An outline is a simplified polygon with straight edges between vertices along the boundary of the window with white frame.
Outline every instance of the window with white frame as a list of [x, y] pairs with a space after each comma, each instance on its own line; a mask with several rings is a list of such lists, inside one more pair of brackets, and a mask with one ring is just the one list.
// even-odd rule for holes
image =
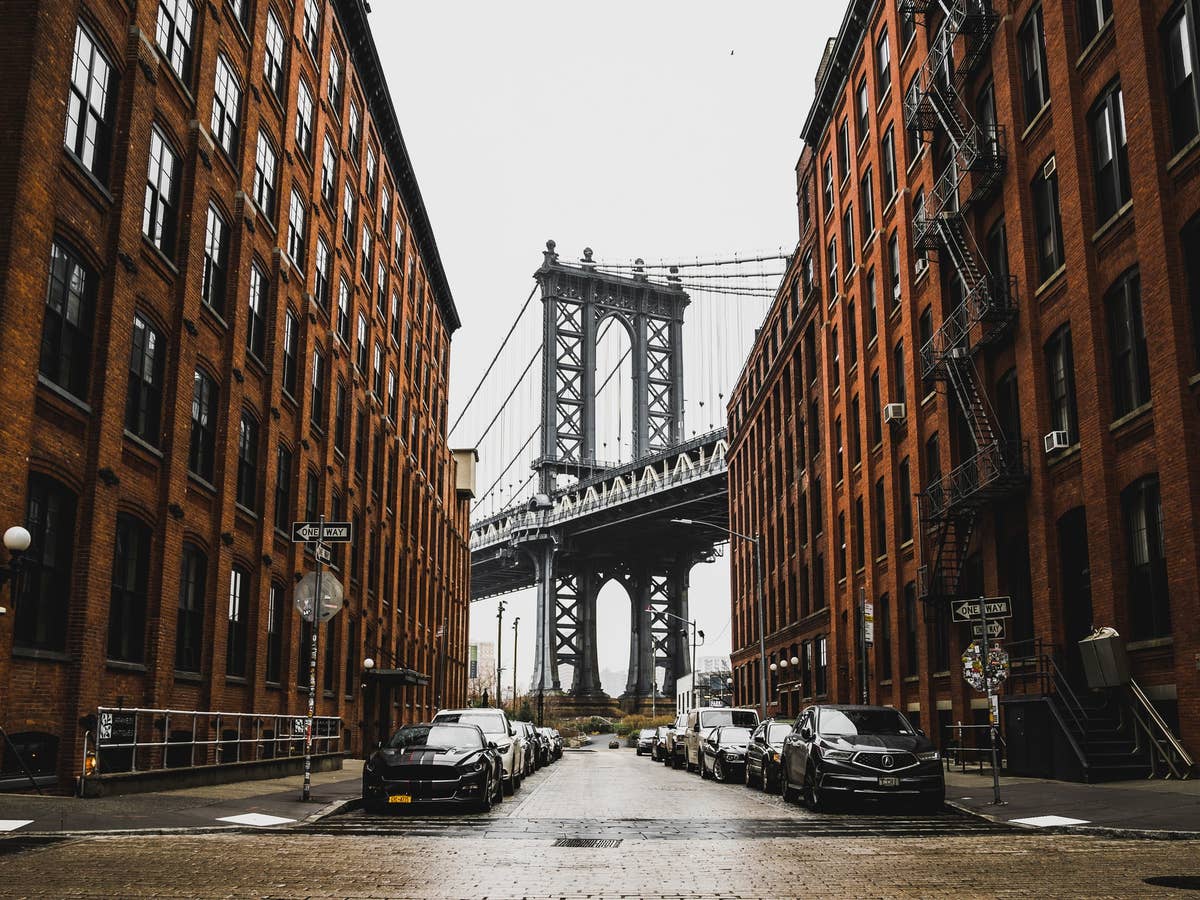
[[228, 226], [224, 218], [211, 203], [207, 212], [204, 257], [202, 275], [201, 292], [202, 300], [220, 315], [224, 314], [229, 249]]
[[90, 171], [102, 180], [107, 176], [109, 158], [112, 105], [110, 99], [114, 83], [112, 64], [89, 29], [80, 22], [76, 29], [64, 140], [66, 148]]
[[159, 0], [156, 27], [156, 43], [175, 75], [186, 84], [190, 76], [196, 9], [191, 0]]
[[261, 212], [268, 217], [273, 216], [275, 208], [277, 156], [274, 146], [264, 130], [260, 130], [257, 139], [253, 185], [252, 189], [254, 202]]
[[212, 136], [228, 156], [232, 157], [236, 155], [239, 129], [242, 89], [232, 66], [225, 53], [218, 54], [215, 77], [214, 100], [211, 121]]
[[321, 195], [324, 202], [331, 208], [335, 208], [336, 198], [336, 152], [330, 137], [327, 132], [323, 139], [323, 146], [321, 184]]
[[306, 232], [306, 211], [304, 202], [300, 193], [293, 188], [290, 195], [288, 218], [287, 251], [293, 263], [298, 267], [303, 267], [305, 260]]
[[301, 78], [298, 82], [295, 138], [298, 147], [305, 157], [311, 157], [313, 134], [313, 97], [305, 79]]
[[246, 349], [261, 361], [265, 357], [266, 331], [267, 276], [263, 269], [255, 262], [251, 267], [248, 297], [248, 310], [246, 340]]
[[268, 10], [265, 36], [264, 77], [267, 85], [278, 100], [282, 101], [284, 94], [284, 74], [286, 55], [286, 43], [282, 26], [273, 10]]
[[344, 241], [353, 252], [355, 245], [355, 231], [354, 222], [356, 201], [354, 192], [350, 182], [344, 182], [343, 198], [343, 213], [342, 232]]
[[339, 281], [339, 289], [337, 309], [336, 328], [338, 334], [344, 342], [349, 343], [350, 333], [350, 315], [349, 311], [350, 301], [350, 287], [343, 276]]
[[330, 297], [330, 288], [331, 266], [329, 246], [323, 236], [319, 235], [315, 256], [314, 295], [317, 301], [323, 308], [327, 308]]
[[303, 20], [303, 29], [304, 41], [314, 59], [318, 58], [321, 24], [321, 7], [320, 0], [305, 0]]
[[143, 217], [143, 233], [152, 244], [165, 254], [172, 255], [174, 248], [177, 212], [176, 208], [179, 168], [179, 158], [172, 149], [157, 125], [151, 128], [150, 146]]
[[329, 56], [328, 95], [329, 102], [336, 116], [340, 117], [343, 94], [343, 79], [341, 58], [336, 50], [331, 48]]

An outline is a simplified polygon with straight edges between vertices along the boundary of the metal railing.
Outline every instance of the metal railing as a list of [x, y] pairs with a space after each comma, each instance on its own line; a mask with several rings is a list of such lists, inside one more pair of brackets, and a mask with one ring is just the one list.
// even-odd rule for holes
[[[991, 727], [990, 724], [965, 724], [960, 721], [949, 727], [954, 732], [953, 743], [945, 749], [943, 756], [947, 770], [957, 766], [960, 772], [965, 773], [969, 757], [973, 757], [980, 773], [984, 772], [984, 764], [991, 768], [992, 750], [990, 742], [980, 744], [977, 740], [972, 742], [975, 746], [967, 746], [964, 732], [970, 731], [974, 734], [981, 733], [985, 742]], [[997, 732], [997, 757], [1001, 760], [1000, 767], [1004, 767], [1003, 763], [1005, 747], [1003, 736]]]
[[[101, 774], [132, 773], [187, 767], [212, 766], [304, 756], [306, 716], [167, 709], [98, 707], [94, 724], [85, 731], [83, 743], [83, 771], [85, 776]], [[321, 716], [313, 719], [313, 744], [316, 755], [342, 752], [343, 729], [340, 717]]]
[[[1130, 706], [1135, 724], [1145, 735], [1149, 741], [1152, 757], [1162, 760], [1175, 778], [1182, 780], [1188, 779], [1194, 767], [1194, 760], [1175, 736], [1166, 722], [1136, 681], [1131, 678], [1128, 687], [1128, 692], [1132, 699]], [[1157, 774], [1157, 764], [1151, 770]], [[1164, 746], [1171, 748], [1169, 752]]]
[[920, 496], [923, 520], [932, 522], [940, 520], [953, 509], [971, 504], [974, 499], [992, 487], [998, 488], [1024, 477], [1025, 443], [1016, 441], [994, 441], [929, 486]]

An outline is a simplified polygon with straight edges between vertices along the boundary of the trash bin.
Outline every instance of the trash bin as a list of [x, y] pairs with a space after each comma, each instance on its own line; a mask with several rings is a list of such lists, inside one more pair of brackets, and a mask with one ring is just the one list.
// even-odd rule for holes
[[1118, 687], [1128, 684], [1131, 676], [1128, 659], [1124, 643], [1117, 631], [1110, 627], [1101, 627], [1078, 643], [1088, 687], [1092, 689]]

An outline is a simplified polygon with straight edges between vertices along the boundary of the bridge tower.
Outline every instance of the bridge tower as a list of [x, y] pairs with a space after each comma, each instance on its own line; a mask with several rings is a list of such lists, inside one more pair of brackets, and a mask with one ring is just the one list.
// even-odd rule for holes
[[[541, 493], [532, 504], [544, 503], [564, 484], [604, 474], [608, 465], [596, 455], [597, 349], [601, 326], [611, 317], [630, 334], [632, 368], [631, 442], [634, 459], [673, 447], [683, 440], [683, 318], [689, 300], [673, 270], [665, 284], [651, 282], [637, 265], [628, 277], [599, 272], [588, 248], [579, 264], [561, 263], [553, 241], [548, 241], [536, 276], [543, 305], [543, 379], [541, 449], [535, 464]], [[552, 528], [540, 528], [513, 539], [532, 560], [537, 577], [537, 652], [532, 691], [562, 694], [558, 670], [563, 663], [573, 668], [573, 680], [566, 693], [580, 709], [609, 702], [600, 685], [596, 643], [596, 603], [601, 587], [613, 578], [623, 583], [631, 602], [630, 670], [623, 702], [632, 709], [651, 697], [656, 665], [667, 669], [659, 692], [673, 697], [675, 679], [690, 672], [686, 638], [667, 613], [687, 618], [687, 580], [692, 561], [675, 551], [648, 547], [634, 558], [589, 553], [577, 537], [569, 555], [563, 554], [562, 537]]]

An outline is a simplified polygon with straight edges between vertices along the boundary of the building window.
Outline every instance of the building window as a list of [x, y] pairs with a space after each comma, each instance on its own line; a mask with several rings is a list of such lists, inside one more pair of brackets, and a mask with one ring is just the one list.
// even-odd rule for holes
[[1043, 17], [1043, 9], [1039, 6], [1027, 16], [1018, 34], [1025, 116], [1027, 123], [1032, 121], [1050, 100]]
[[911, 487], [909, 461], [907, 457], [898, 466], [898, 491], [900, 540], [901, 544], [907, 543], [913, 539], [912, 494]]
[[909, 581], [904, 588], [904, 605], [905, 649], [904, 657], [905, 673], [908, 677], [917, 676], [919, 667], [918, 650], [918, 624], [917, 595], [915, 583]]
[[876, 230], [873, 191], [873, 172], [869, 165], [860, 182], [860, 194], [861, 200], [863, 241], [865, 242]]
[[213, 137], [226, 154], [232, 158], [236, 156], [239, 130], [242, 90], [234, 70], [225, 54], [221, 53], [217, 59], [213, 109], [210, 123]]
[[894, 134], [894, 126], [889, 126], [883, 137], [882, 146], [882, 163], [883, 169], [881, 186], [885, 200], [885, 206], [889, 205], [896, 195], [897, 189], [897, 179]]
[[[907, 166], [911, 167], [919, 154], [921, 149], [923, 137], [919, 129], [915, 128], [905, 128], [905, 144], [907, 156]], [[914, 74], [907, 87], [905, 94], [906, 98], [919, 98], [918, 74]]]
[[824, 213], [827, 216], [833, 208], [834, 200], [834, 186], [833, 161], [831, 156], [827, 156], [824, 162], [823, 171], [823, 197], [825, 206]]
[[846, 569], [847, 539], [845, 516], [844, 512], [838, 512], [838, 542], [837, 555], [835, 563], [835, 577], [840, 581], [845, 580], [847, 574]]
[[394, 264], [402, 269], [404, 264], [404, 257], [405, 233], [403, 225], [398, 219], [394, 227], [393, 250], [393, 258]]
[[850, 446], [852, 466], [858, 466], [861, 461], [861, 419], [859, 395], [855, 394], [852, 399], [850, 424], [848, 437]]
[[835, 234], [830, 239], [827, 249], [828, 297], [830, 303], [838, 296], [838, 271], [837, 238]]
[[198, 368], [194, 373], [188, 464], [189, 470], [206, 481], [211, 482], [213, 478], [215, 443], [217, 423], [217, 388], [211, 377]]
[[397, 381], [395, 370], [389, 366], [387, 374], [387, 413], [389, 418], [394, 422], [397, 418], [398, 406]]
[[136, 518], [122, 513], [117, 516], [108, 628], [107, 659], [142, 663], [144, 656], [147, 587], [149, 570], [150, 528]]
[[318, 347], [313, 349], [313, 362], [311, 382], [311, 397], [310, 424], [314, 427], [323, 430], [325, 415], [325, 392], [324, 388], [325, 376], [325, 360], [324, 355]]
[[360, 372], [365, 374], [368, 369], [368, 353], [367, 320], [365, 314], [360, 311], [357, 317], [357, 333], [356, 366]]
[[1089, 46], [1092, 41], [1112, 17], [1112, 0], [1079, 0], [1078, 7], [1078, 26], [1081, 50]]
[[243, 678], [246, 674], [250, 578], [249, 572], [236, 564], [231, 571], [227, 618], [227, 634], [226, 675]]
[[847, 306], [846, 324], [847, 334], [847, 346], [848, 366], [851, 371], [857, 364], [858, 358], [856, 305], [852, 299]]
[[260, 130], [257, 139], [253, 185], [252, 189], [254, 201], [259, 210], [269, 218], [273, 216], [275, 208], [277, 156], [275, 149], [265, 131]]
[[1170, 608], [1164, 540], [1164, 524], [1158, 476], [1150, 475], [1134, 482], [1122, 492], [1121, 498], [1128, 548], [1129, 581], [1127, 601], [1134, 641], [1171, 635]]
[[1140, 298], [1140, 280], [1138, 270], [1133, 269], [1121, 277], [1106, 296], [1114, 398], [1114, 417], [1120, 417], [1150, 401], [1150, 380], [1146, 344]]
[[293, 263], [299, 268], [303, 268], [305, 261], [306, 231], [306, 211], [303, 199], [299, 192], [293, 188], [290, 195], [288, 218], [288, 237], [287, 252]]
[[1191, 318], [1194, 359], [1193, 365], [1200, 368], [1200, 216], [1195, 216], [1184, 228], [1181, 234], [1182, 255], [1185, 264], [1188, 302]]
[[867, 319], [868, 344], [876, 340], [878, 333], [878, 314], [875, 270], [873, 268], [868, 271], [866, 279]]
[[323, 147], [321, 185], [321, 196], [324, 203], [333, 208], [336, 201], [335, 195], [336, 175], [336, 153], [330, 138], [327, 133], [323, 139]]
[[366, 192], [369, 199], [373, 201], [375, 197], [378, 185], [377, 158], [374, 147], [368, 144], [366, 152]]
[[859, 81], [856, 92], [857, 139], [860, 145], [869, 134], [869, 116], [870, 110], [868, 86], [865, 74]]
[[1073, 360], [1070, 324], [1064, 324], [1053, 333], [1045, 348], [1048, 371], [1048, 383], [1050, 399], [1051, 429], [1066, 432], [1069, 445], [1078, 442], [1078, 431], [1073, 372]]
[[376, 341], [373, 348], [373, 374], [372, 389], [378, 399], [382, 400], [383, 396], [383, 349], [381, 343]]
[[115, 88], [111, 61], [99, 47], [91, 31], [80, 22], [76, 29], [64, 140], [66, 148], [90, 171], [101, 180], [106, 179], [109, 159], [112, 105], [110, 98]]
[[347, 424], [347, 407], [346, 388], [344, 382], [339, 379], [337, 383], [335, 395], [334, 424], [334, 445], [344, 456], [347, 450], [348, 429]]
[[842, 217], [843, 234], [842, 235], [845, 272], [847, 278], [855, 263], [855, 239], [852, 206], [848, 205]]
[[264, 77], [267, 85], [281, 103], [284, 96], [284, 76], [286, 45], [283, 28], [273, 10], [268, 10], [265, 38]]
[[873, 511], [875, 523], [874, 548], [874, 557], [879, 558], [887, 555], [887, 527], [886, 496], [884, 482], [882, 478], [876, 480], [874, 495], [874, 507]]
[[844, 455], [842, 421], [839, 417], [835, 419], [834, 432], [835, 456], [835, 483], [839, 483], [843, 481], [844, 477], [844, 463], [843, 459]]
[[291, 487], [293, 476], [293, 453], [287, 446], [280, 444], [277, 450], [277, 459], [274, 496], [274, 527], [288, 533], [292, 519], [292, 511]]
[[877, 85], [877, 94], [881, 102], [891, 88], [891, 56], [888, 35], [886, 28], [881, 34], [876, 43]]
[[356, 101], [351, 98], [349, 117], [349, 132], [347, 136], [347, 152], [357, 164], [361, 150], [361, 122], [359, 109]]
[[355, 209], [356, 205], [354, 191], [348, 179], [344, 184], [343, 195], [343, 220], [342, 231], [344, 243], [353, 251], [355, 246]]
[[297, 146], [305, 157], [311, 158], [312, 152], [313, 130], [313, 97], [310, 89], [305, 79], [301, 78], [298, 82], [295, 137]]
[[891, 302], [891, 309], [895, 310], [900, 304], [902, 297], [902, 288], [901, 265], [897, 232], [893, 230], [888, 241], [888, 253]]
[[226, 293], [229, 247], [229, 229], [227, 223], [214, 206], [210, 204], [207, 212], [204, 257], [201, 285], [201, 299], [219, 315], [224, 315]]
[[871, 423], [870, 436], [873, 449], [882, 443], [882, 406], [879, 373], [877, 368], [871, 375]]
[[831, 387], [836, 391], [840, 386], [840, 345], [837, 326], [833, 326], [830, 331], [830, 341], [829, 345], [830, 353], [831, 377]]
[[238, 448], [236, 502], [243, 507], [250, 510], [257, 510], [257, 478], [259, 439], [259, 424], [249, 413], [243, 412], [240, 420]]
[[893, 352], [893, 378], [891, 402], [900, 403], [906, 403], [906, 383], [904, 361], [904, 351], [903, 338], [896, 343]]
[[329, 102], [335, 114], [340, 118], [343, 96], [342, 60], [336, 50], [331, 48], [329, 56], [328, 91]]
[[74, 253], [55, 241], [52, 248], [39, 358], [39, 372], [43, 377], [81, 399], [86, 399], [89, 376], [95, 290], [95, 278]]
[[370, 225], [365, 219], [361, 229], [362, 245], [362, 251], [360, 257], [360, 272], [363, 280], [366, 284], [369, 292], [371, 276], [371, 249], [372, 239]]
[[339, 279], [339, 290], [336, 323], [337, 334], [344, 343], [349, 343], [350, 331], [349, 299], [350, 289], [344, 277]]
[[161, 334], [138, 313], [134, 317], [131, 354], [125, 415], [125, 429], [142, 440], [155, 446], [159, 445], [164, 368], [165, 344]]
[[322, 13], [320, 0], [304, 0], [303, 30], [304, 42], [315, 61], [318, 57], [321, 27], [321, 17]]
[[331, 264], [329, 247], [324, 237], [319, 234], [315, 257], [314, 286], [314, 297], [323, 309], [328, 309], [330, 294]]
[[932, 359], [934, 350], [931, 343], [933, 336], [932, 314], [931, 307], [927, 305], [922, 311], [919, 317], [918, 324], [919, 356], [918, 360], [920, 370], [925, 374], [921, 381], [922, 394], [927, 395], [936, 389], [936, 381], [928, 374]]
[[156, 39], [157, 45], [175, 75], [186, 84], [189, 79], [192, 56], [192, 46], [195, 17], [195, 8], [191, 0], [159, 0], [156, 28]]
[[14, 584], [14, 590], [19, 596], [16, 605], [13, 642], [16, 646], [57, 651], [65, 650], [69, 600], [71, 593], [76, 505], [77, 499], [73, 492], [55, 480], [38, 472], [29, 475], [26, 523], [33, 541], [24, 558], [29, 569]]
[[289, 309], [285, 317], [285, 323], [283, 347], [283, 389], [294, 398], [296, 396], [299, 329], [298, 320]]
[[382, 251], [376, 265], [376, 309], [385, 326], [388, 318], [387, 303], [387, 290], [388, 282], [386, 260], [386, 255]]
[[843, 118], [838, 129], [837, 138], [838, 172], [839, 179], [843, 180], [849, 175], [850, 165], [849, 127], [848, 119]]
[[995, 390], [996, 400], [996, 412], [998, 423], [1002, 432], [1001, 438], [1006, 437], [1010, 440], [1018, 440], [1021, 434], [1019, 399], [1019, 392], [1016, 368], [1011, 368], [998, 379]]
[[177, 615], [175, 669], [182, 672], [197, 673], [201, 672], [201, 658], [203, 642], [203, 625], [207, 572], [207, 557], [195, 544], [185, 542], [183, 546]]
[[157, 126], [151, 128], [150, 147], [143, 216], [143, 233], [155, 247], [168, 256], [173, 254], [176, 226], [176, 206], [179, 163], [178, 158]]
[[317, 475], [309, 470], [306, 477], [305, 510], [305, 519], [308, 521], [316, 520], [319, 516], [320, 510], [320, 501], [319, 480]]
[[816, 658], [815, 673], [815, 696], [823, 696], [827, 694], [828, 654], [827, 636], [821, 636], [816, 639], [816, 647], [815, 654]]
[[1040, 280], [1044, 282], [1064, 264], [1057, 174], [1053, 156], [1041, 168], [1032, 183], [1037, 247], [1038, 272]]
[[354, 447], [354, 471], [360, 478], [365, 474], [366, 452], [366, 411], [360, 406], [357, 412]]
[[280, 684], [282, 679], [282, 668], [284, 629], [284, 614], [288, 603], [283, 586], [273, 582], [270, 586], [267, 631], [267, 651], [265, 681], [271, 684]]
[[888, 594], [880, 597], [876, 605], [875, 617], [878, 622], [879, 630], [879, 636], [875, 643], [877, 654], [877, 676], [884, 681], [889, 681], [893, 678], [892, 661], [890, 604]]
[[1195, 73], [1197, 67], [1195, 21], [1195, 9], [1192, 0], [1181, 0], [1163, 25], [1164, 59], [1173, 151], [1179, 152], [1200, 133], [1200, 107], [1197, 96]]
[[1108, 90], [1092, 109], [1089, 117], [1092, 135], [1097, 199], [1097, 219], [1101, 224], [1114, 216], [1131, 198], [1122, 88], [1119, 83]]

